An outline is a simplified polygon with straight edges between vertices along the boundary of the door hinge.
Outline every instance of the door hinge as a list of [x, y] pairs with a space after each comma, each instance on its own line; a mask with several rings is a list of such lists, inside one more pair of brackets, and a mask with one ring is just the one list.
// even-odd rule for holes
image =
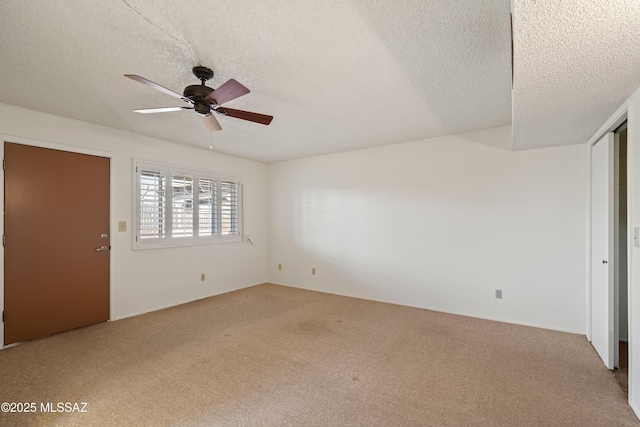
[[3, 309], [2, 316], [2, 322], [6, 321], [5, 320], [5, 312]]
[[6, 170], [6, 159], [3, 159], [3, 165], [2, 163], [3, 167], [3, 170]]
[[2, 239], [2, 244], [4, 248], [6, 241], [6, 235], [3, 234]]

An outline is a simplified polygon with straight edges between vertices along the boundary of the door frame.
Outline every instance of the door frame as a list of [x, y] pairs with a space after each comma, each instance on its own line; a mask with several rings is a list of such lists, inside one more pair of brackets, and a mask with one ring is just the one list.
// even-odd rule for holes
[[[115, 248], [115, 239], [113, 239], [113, 232], [118, 229], [114, 224], [115, 212], [114, 208], [115, 171], [114, 163], [116, 153], [112, 152], [92, 149], [46, 141], [8, 135], [4, 134], [0, 134], [0, 157], [4, 160], [4, 143], [7, 142], [38, 147], [108, 158], [110, 159], [109, 196], [109, 211], [110, 216], [108, 233], [112, 237], [111, 242], [112, 250], [108, 252], [110, 257], [109, 268], [109, 321], [114, 318], [114, 309], [116, 297], [114, 288], [112, 282], [115, 272], [112, 253]], [[5, 307], [4, 294], [4, 246], [0, 244], [0, 311], [4, 311]], [[0, 350], [18, 345], [19, 343], [4, 345], [4, 322], [0, 317]], [[0, 176], [0, 205], [4, 212], [4, 172]], [[4, 220], [0, 222], [0, 234], [5, 235]]]
[[[592, 293], [592, 267], [591, 260], [592, 254], [591, 229], [592, 223], [591, 200], [591, 164], [592, 160], [591, 155], [593, 146], [603, 138], [607, 133], [617, 131], [628, 120], [629, 100], [626, 100], [604, 124], [593, 135], [587, 142], [586, 147], [586, 211], [587, 215], [586, 228], [586, 331], [586, 337], [590, 343], [592, 339]], [[633, 199], [632, 195], [633, 183], [631, 178], [632, 172], [631, 160], [628, 155], [627, 166], [627, 269], [628, 341], [628, 356], [629, 388], [628, 401], [631, 405], [636, 388], [636, 384], [631, 380], [631, 373], [635, 368], [634, 357], [632, 357], [633, 323], [632, 285], [632, 250], [633, 240], [632, 211]], [[614, 274], [613, 283], [615, 296], [614, 303], [616, 308], [614, 316], [615, 329], [619, 330], [618, 318], [619, 288], [617, 269], [619, 264], [619, 252], [617, 247], [614, 243]], [[627, 141], [628, 153], [632, 142], [628, 137]], [[619, 135], [615, 134], [615, 140], [617, 144]], [[615, 214], [613, 220], [617, 223], [618, 219]], [[614, 158], [616, 164], [620, 159]], [[609, 206], [611, 212], [615, 207]], [[616, 196], [619, 188], [615, 188]], [[614, 351], [617, 357], [619, 351]], [[615, 150], [616, 157], [619, 150]]]
[[[588, 141], [586, 145], [586, 210], [587, 214], [586, 229], [586, 264], [587, 268], [586, 275], [587, 298], [586, 305], [586, 334], [587, 338], [591, 343], [592, 335], [592, 331], [591, 294], [591, 279], [592, 275], [591, 262], [592, 251], [591, 236], [592, 215], [591, 208], [591, 154], [593, 146], [603, 137], [609, 132], [613, 132], [617, 129], [627, 120], [628, 105], [626, 101], [599, 129]], [[631, 202], [630, 192], [628, 189], [627, 194], [627, 213], [630, 214]], [[630, 231], [628, 228], [627, 233], [627, 241], [628, 247], [631, 240]], [[628, 273], [630, 273], [631, 266], [630, 261], [627, 266]], [[631, 307], [629, 307], [629, 313], [631, 313]]]

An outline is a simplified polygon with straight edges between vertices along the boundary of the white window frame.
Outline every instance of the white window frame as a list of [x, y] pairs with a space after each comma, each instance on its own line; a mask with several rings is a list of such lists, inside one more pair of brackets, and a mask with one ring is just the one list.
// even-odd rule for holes
[[[238, 176], [215, 172], [135, 159], [133, 163], [134, 189], [134, 226], [133, 249], [145, 249], [199, 245], [242, 242], [242, 185]], [[165, 205], [163, 230], [164, 234], [160, 237], [141, 238], [141, 171], [150, 171], [163, 173], [165, 177]], [[174, 174], [193, 177], [193, 195], [192, 199], [193, 231], [191, 236], [172, 236], [173, 226], [173, 187], [172, 182]], [[215, 188], [216, 234], [199, 236], [200, 204], [199, 182], [201, 178], [212, 180]], [[236, 217], [237, 223], [237, 230], [231, 234], [222, 234], [222, 196], [221, 185], [222, 181], [235, 183], [237, 191]]]

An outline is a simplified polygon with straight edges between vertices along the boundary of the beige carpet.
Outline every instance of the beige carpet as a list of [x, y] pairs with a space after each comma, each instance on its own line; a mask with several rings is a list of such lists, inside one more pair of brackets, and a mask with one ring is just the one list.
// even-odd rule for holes
[[[0, 352], [0, 402], [36, 403], [37, 413], [0, 413], [0, 425], [121, 426], [426, 426], [557, 426], [568, 425], [611, 426], [640, 425], [612, 374], [605, 368], [584, 336], [531, 328], [270, 285], [263, 285], [128, 319], [101, 324], [38, 340]], [[86, 413], [42, 413], [40, 405], [47, 402], [87, 403]]]

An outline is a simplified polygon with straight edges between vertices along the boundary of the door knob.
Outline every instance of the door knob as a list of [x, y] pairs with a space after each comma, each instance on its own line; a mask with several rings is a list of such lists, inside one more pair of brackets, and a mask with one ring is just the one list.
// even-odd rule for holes
[[107, 251], [110, 249], [106, 246], [101, 246], [101, 247], [94, 250], [98, 251]]

